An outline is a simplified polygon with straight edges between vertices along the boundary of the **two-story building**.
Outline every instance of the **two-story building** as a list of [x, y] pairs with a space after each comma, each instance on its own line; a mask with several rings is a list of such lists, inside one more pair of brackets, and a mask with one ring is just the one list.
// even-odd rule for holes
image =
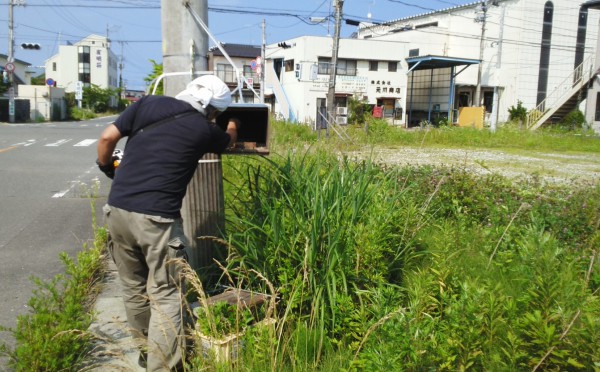
[[[534, 114], [529, 125], [533, 127], [547, 122], [560, 120], [568, 112], [578, 107], [584, 110], [587, 85], [595, 75], [594, 64], [600, 14], [598, 10], [589, 9], [580, 2], [571, 0], [486, 0], [389, 21], [382, 24], [361, 25], [358, 30], [358, 39], [404, 43], [408, 52], [400, 58], [417, 61], [421, 57], [455, 57], [481, 61], [481, 64], [457, 70], [453, 73], [446, 67], [443, 81], [446, 86], [450, 75], [456, 74], [453, 89], [456, 99], [452, 101], [442, 96], [433, 106], [445, 111], [471, 106], [485, 106], [487, 122], [500, 122], [508, 120], [508, 109], [520, 102]], [[422, 71], [415, 75], [415, 95], [430, 96], [440, 85], [430, 81], [430, 74], [441, 74], [441, 70], [434, 67], [429, 71]]]
[[[268, 45], [266, 49], [265, 82], [265, 89], [274, 94], [276, 101], [274, 113], [290, 120], [314, 125], [319, 123], [325, 112], [331, 69], [332, 49], [333, 39], [328, 37], [304, 36], [279, 43]], [[339, 43], [335, 95], [335, 105], [339, 116], [338, 123], [343, 124], [347, 113], [348, 101], [350, 97], [371, 105], [383, 107], [384, 115], [389, 116], [403, 109], [406, 97], [407, 65], [403, 58], [407, 53], [407, 43], [373, 40], [341, 39]]]

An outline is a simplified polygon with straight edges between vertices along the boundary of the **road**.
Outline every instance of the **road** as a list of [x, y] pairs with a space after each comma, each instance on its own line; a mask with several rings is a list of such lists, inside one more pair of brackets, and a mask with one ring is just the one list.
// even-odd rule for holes
[[[92, 213], [90, 193], [96, 188], [96, 214], [102, 224], [101, 207], [105, 201], [110, 182], [95, 166], [97, 138], [102, 130], [115, 117], [108, 117], [89, 121], [33, 124], [0, 124], [0, 282], [2, 286], [2, 299], [0, 303], [0, 326], [15, 327], [17, 316], [29, 312], [28, 301], [35, 286], [30, 278], [34, 276], [46, 281], [65, 270], [59, 258], [59, 252], [66, 252], [74, 259], [86, 242], [92, 241]], [[9, 333], [0, 332], [0, 340], [14, 346], [14, 341]]]

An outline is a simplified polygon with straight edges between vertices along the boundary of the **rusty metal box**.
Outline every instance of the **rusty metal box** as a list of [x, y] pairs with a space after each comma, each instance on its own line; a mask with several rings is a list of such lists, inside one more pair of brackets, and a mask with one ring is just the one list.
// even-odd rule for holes
[[229, 118], [236, 118], [240, 120], [241, 124], [238, 134], [238, 138], [236, 146], [225, 151], [226, 154], [256, 154], [265, 155], [269, 154], [268, 144], [269, 134], [269, 113], [268, 106], [263, 104], [241, 104], [235, 103], [230, 105], [227, 109], [217, 117], [216, 124], [224, 130], [226, 129]]

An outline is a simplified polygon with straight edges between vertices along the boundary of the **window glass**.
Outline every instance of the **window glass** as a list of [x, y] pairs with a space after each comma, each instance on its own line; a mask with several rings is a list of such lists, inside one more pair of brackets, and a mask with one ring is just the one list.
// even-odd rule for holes
[[369, 71], [377, 71], [378, 69], [378, 61], [369, 61]]
[[391, 72], [396, 72], [397, 70], [397, 68], [398, 62], [388, 62], [388, 71]]
[[232, 66], [228, 64], [217, 64], [217, 77], [218, 77], [226, 83], [235, 83], [236, 81], [234, 74], [233, 66]]
[[331, 72], [330, 67], [331, 59], [329, 58], [324, 58], [322, 57], [318, 59], [318, 74], [325, 74], [329, 75]]
[[294, 60], [292, 59], [290, 60], [285, 60], [284, 64], [285, 70], [286, 72], [293, 71], [294, 71]]

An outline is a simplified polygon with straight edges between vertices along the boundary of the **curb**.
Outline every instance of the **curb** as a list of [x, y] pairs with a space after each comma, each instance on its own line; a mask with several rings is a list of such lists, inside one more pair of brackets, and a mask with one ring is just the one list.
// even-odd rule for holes
[[115, 371], [146, 371], [137, 364], [139, 353], [128, 330], [124, 305], [121, 292], [121, 286], [115, 264], [108, 258], [108, 265], [102, 285], [102, 289], [97, 298], [94, 305], [94, 311], [96, 319], [87, 330], [96, 337], [96, 346], [93, 352], [93, 357], [84, 370], [99, 372], [108, 370]]

